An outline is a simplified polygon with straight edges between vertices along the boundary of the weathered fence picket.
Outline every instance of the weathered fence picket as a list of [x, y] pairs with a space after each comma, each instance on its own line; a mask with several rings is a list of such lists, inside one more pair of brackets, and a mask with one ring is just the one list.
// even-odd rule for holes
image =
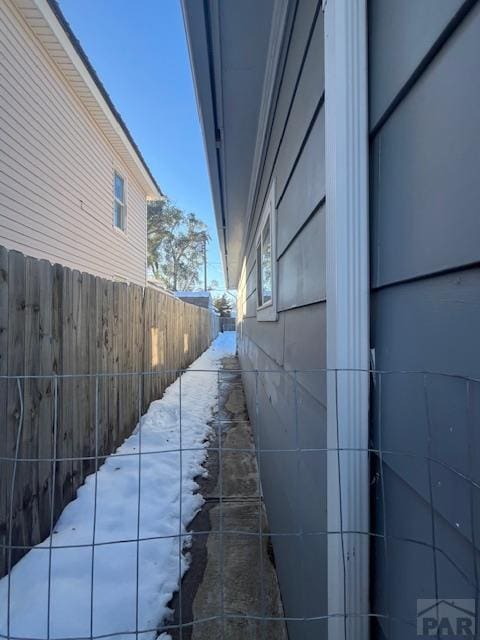
[[[94, 471], [94, 461], [81, 459], [95, 455], [95, 420], [97, 414], [99, 430], [99, 456], [113, 452], [131, 432], [137, 422], [139, 402], [143, 412], [176, 377], [175, 371], [186, 367], [207, 348], [218, 330], [218, 323], [208, 310], [186, 303], [158, 290], [109, 281], [0, 247], [0, 576], [7, 571], [9, 563], [8, 544], [14, 545], [10, 561], [13, 565], [25, 552], [23, 548], [36, 544], [49, 535], [53, 494], [54, 520], [73, 497], [87, 475]], [[51, 461], [55, 448], [57, 460], [54, 474]], [[153, 373], [144, 377], [140, 386], [138, 372]], [[13, 463], [16, 456], [24, 462]], [[57, 438], [54, 443], [55, 417]], [[55, 408], [55, 387], [58, 395]]]

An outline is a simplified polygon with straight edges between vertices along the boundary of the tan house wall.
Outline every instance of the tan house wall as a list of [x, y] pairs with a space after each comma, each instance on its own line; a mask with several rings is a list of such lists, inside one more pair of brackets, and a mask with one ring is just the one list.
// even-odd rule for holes
[[[137, 284], [145, 284], [146, 238], [146, 195], [139, 183], [106, 138], [30, 28], [9, 0], [0, 1], [0, 245], [107, 278], [121, 278]], [[113, 227], [113, 173], [115, 169], [126, 179], [127, 215], [127, 230], [123, 232]]]

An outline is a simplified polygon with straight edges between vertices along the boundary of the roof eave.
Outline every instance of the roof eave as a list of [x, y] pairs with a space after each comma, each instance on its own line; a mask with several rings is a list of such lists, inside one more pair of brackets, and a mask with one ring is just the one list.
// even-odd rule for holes
[[210, 11], [210, 4], [195, 0], [182, 0], [182, 9], [198, 112], [201, 125], [210, 181], [225, 281], [227, 289], [232, 286], [229, 277], [224, 194], [222, 175], [222, 162], [221, 157], [222, 131], [218, 115], [218, 97], [216, 93], [214, 74], [215, 64], [220, 63], [215, 58], [215, 53], [211, 44], [210, 17], [205, 11]]

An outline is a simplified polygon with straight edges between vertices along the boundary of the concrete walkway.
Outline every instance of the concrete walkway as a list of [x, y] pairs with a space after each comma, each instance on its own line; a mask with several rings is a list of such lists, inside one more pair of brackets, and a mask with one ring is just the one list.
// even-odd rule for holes
[[206, 500], [204, 507], [191, 524], [190, 530], [207, 533], [194, 536], [191, 550], [192, 564], [182, 583], [181, 596], [177, 594], [171, 605], [175, 612], [175, 625], [180, 621], [180, 612], [183, 623], [194, 623], [170, 634], [176, 640], [288, 640], [284, 622], [250, 619], [243, 616], [283, 617], [283, 612], [269, 536], [255, 534], [269, 531], [265, 511], [259, 491], [258, 473], [252, 433], [248, 418], [240, 375], [233, 370], [240, 368], [237, 358], [225, 358], [219, 380], [219, 410], [215, 422], [216, 432], [208, 446], [217, 448], [221, 438], [221, 453], [211, 452], [205, 465], [209, 476], [199, 480], [200, 489]]

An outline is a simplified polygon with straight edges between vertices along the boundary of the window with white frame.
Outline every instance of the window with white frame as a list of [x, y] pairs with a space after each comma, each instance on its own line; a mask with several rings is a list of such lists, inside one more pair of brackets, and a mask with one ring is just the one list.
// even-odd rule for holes
[[115, 227], [123, 231], [126, 231], [126, 204], [125, 179], [118, 173], [114, 171], [114, 203], [113, 222]]
[[276, 278], [275, 267], [276, 263], [275, 256], [275, 219], [274, 196], [274, 185], [272, 185], [261, 218], [257, 237], [256, 246], [257, 282], [257, 320], [276, 320], [276, 302], [275, 290]]
[[265, 221], [261, 232], [257, 249], [257, 282], [258, 304], [259, 308], [272, 303], [272, 258], [271, 235], [271, 219], [269, 214]]

